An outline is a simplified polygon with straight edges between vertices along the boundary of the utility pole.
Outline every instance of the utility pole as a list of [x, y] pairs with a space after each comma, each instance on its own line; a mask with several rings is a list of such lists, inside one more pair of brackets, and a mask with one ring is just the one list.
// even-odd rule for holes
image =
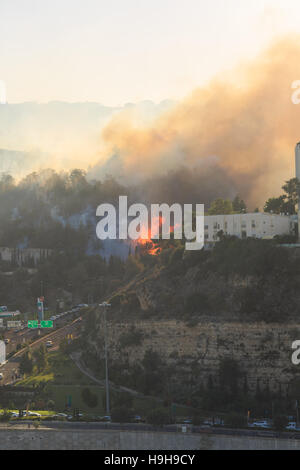
[[110, 416], [110, 405], [109, 388], [108, 367], [108, 357], [107, 336], [107, 328], [106, 309], [112, 305], [105, 302], [101, 303], [103, 304], [99, 304], [99, 306], [104, 308], [104, 342], [105, 354], [105, 358], [106, 384], [106, 410], [107, 416]]

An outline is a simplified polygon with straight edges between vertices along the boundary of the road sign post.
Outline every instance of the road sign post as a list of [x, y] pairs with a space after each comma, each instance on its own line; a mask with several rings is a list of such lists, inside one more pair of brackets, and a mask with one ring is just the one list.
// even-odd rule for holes
[[38, 316], [39, 320], [42, 321], [44, 320], [44, 297], [41, 297], [37, 299]]
[[106, 312], [106, 308], [111, 307], [111, 305], [106, 302], [101, 303], [103, 304], [99, 304], [99, 306], [104, 308], [104, 345], [105, 359], [105, 363], [106, 381], [105, 379], [106, 387], [106, 412], [109, 417], [110, 415], [110, 403], [109, 388], [108, 367], [108, 355], [107, 334], [107, 329]]

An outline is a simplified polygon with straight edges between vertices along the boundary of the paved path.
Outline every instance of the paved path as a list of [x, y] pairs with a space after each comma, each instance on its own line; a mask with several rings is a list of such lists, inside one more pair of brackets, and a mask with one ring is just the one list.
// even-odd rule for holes
[[[92, 372], [84, 365], [81, 359], [81, 354], [79, 353], [72, 353], [70, 356], [73, 361], [83, 374], [90, 378], [93, 381], [99, 385], [103, 387], [105, 386], [105, 380], [101, 380], [96, 378]], [[111, 382], [110, 381], [110, 385], [113, 390], [122, 391], [129, 393], [137, 397], [145, 398], [145, 396], [135, 390], [130, 389], [126, 387], [116, 385]]]

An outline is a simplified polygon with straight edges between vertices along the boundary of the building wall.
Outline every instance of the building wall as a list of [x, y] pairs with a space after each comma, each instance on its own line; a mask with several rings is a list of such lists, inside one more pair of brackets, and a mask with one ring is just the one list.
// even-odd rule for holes
[[273, 238], [277, 235], [287, 235], [293, 233], [294, 223], [290, 216], [279, 215], [263, 213], [254, 213], [250, 214], [219, 215], [211, 216], [205, 216], [204, 222], [205, 226], [205, 242], [215, 242], [219, 240], [217, 234], [222, 230], [224, 234], [236, 236], [240, 238], [254, 237], [255, 238]]
[[31, 261], [35, 266], [40, 260], [48, 258], [52, 254], [52, 250], [48, 249], [32, 248], [26, 248], [22, 249], [5, 247], [0, 247], [0, 258], [2, 261], [6, 261], [11, 263], [15, 263], [20, 266]]

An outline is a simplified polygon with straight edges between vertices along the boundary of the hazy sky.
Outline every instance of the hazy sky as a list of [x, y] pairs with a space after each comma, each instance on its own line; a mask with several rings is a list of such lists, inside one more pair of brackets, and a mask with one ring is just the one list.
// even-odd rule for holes
[[179, 99], [220, 71], [230, 68], [239, 61], [251, 58], [270, 42], [274, 36], [299, 30], [300, 0], [46, 0], [0, 0], [0, 78], [6, 82], [8, 102], [64, 100], [69, 101], [96, 101], [108, 105], [116, 105], [146, 99], [157, 101], [170, 98]]

